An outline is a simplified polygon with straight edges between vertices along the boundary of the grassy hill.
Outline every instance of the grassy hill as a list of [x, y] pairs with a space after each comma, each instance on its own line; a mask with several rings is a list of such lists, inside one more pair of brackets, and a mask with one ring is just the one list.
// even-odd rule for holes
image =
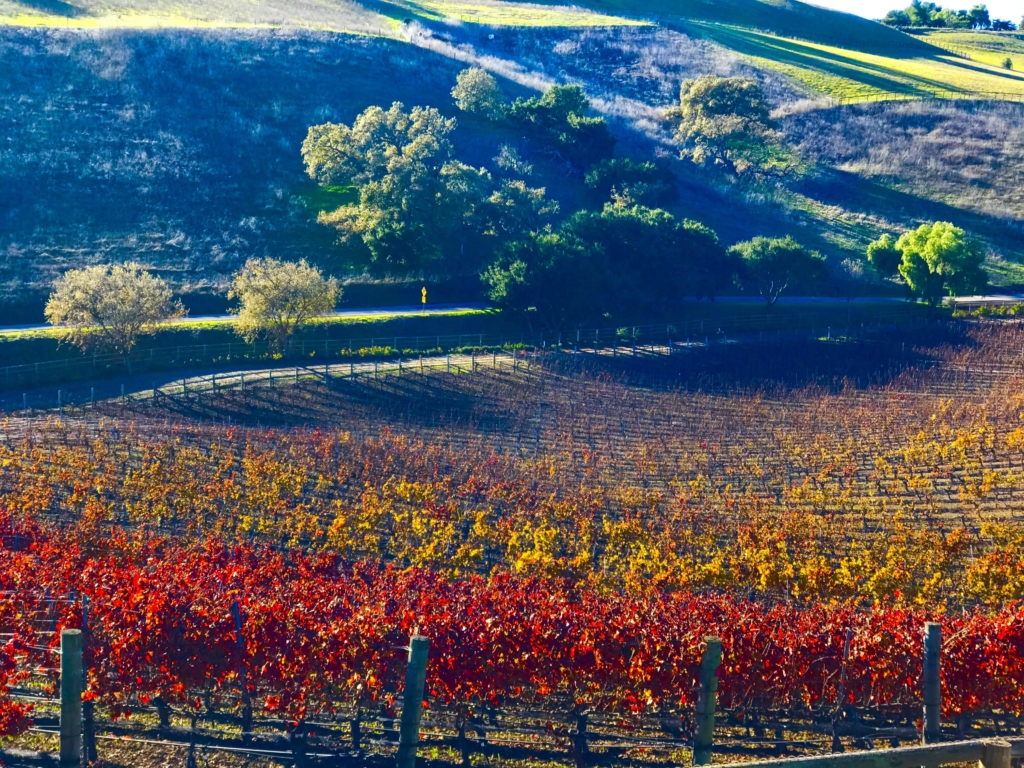
[[[580, 82], [612, 125], [621, 155], [662, 157], [679, 176], [680, 200], [673, 212], [708, 223], [729, 243], [758, 234], [794, 234], [835, 261], [863, 256], [864, 245], [883, 231], [899, 231], [935, 217], [955, 221], [985, 239], [992, 251], [993, 274], [1005, 282], [1019, 282], [1024, 212], [1018, 175], [1024, 153], [1024, 106], [930, 101], [849, 104], [861, 101], [989, 92], [1024, 94], [1024, 76], [989, 59], [1024, 51], [1020, 38], [966, 33], [912, 37], [867, 21], [796, 2], [678, 0], [640, 4], [616, 0], [591, 0], [586, 7], [458, 0], [269, 0], [182, 4], [153, 0], [0, 0], [0, 135], [19, 138], [0, 145], [0, 286], [7, 314], [24, 297], [33, 320], [51, 278], [69, 266], [135, 257], [166, 273], [186, 292], [213, 291], [249, 255], [305, 256], [331, 267], [341, 258], [331, 231], [315, 224], [316, 211], [340, 203], [343, 193], [316, 189], [304, 175], [298, 149], [308, 125], [329, 120], [348, 121], [370, 104], [428, 104], [457, 116], [449, 91], [460, 68], [475, 62], [497, 74], [508, 96], [532, 94], [555, 82]], [[680, 80], [708, 73], [758, 78], [783, 122], [785, 135], [807, 160], [804, 172], [780, 186], [743, 188], [676, 160], [669, 130], [658, 115], [676, 99]], [[458, 155], [477, 165], [489, 165], [500, 144], [521, 141], [514, 131], [459, 116]], [[537, 159], [535, 183], [546, 186], [568, 215], [586, 202], [582, 182]]]
[[[906, 36], [895, 30], [856, 16], [793, 0], [641, 0], [588, 0], [582, 4], [596, 10], [627, 15], [635, 14], [667, 20], [672, 19], [708, 22], [755, 29], [776, 35], [864, 50], [880, 50], [909, 47]], [[926, 47], [920, 42], [914, 41], [909, 44], [919, 48]]]
[[973, 30], [931, 30], [923, 36], [926, 41], [935, 46], [950, 50], [973, 61], [1004, 69], [1005, 63], [1009, 58], [1013, 70], [1018, 72], [1024, 69], [1024, 33], [1002, 33]]
[[711, 41], [742, 56], [756, 67], [774, 70], [819, 93], [845, 103], [892, 98], [986, 96], [1011, 99], [1024, 97], [1024, 74], [1002, 67], [1007, 56], [1021, 58], [1014, 69], [1024, 69], [1024, 39], [974, 32], [949, 32], [913, 36], [855, 16], [791, 0], [589, 0], [580, 8], [576, 4], [508, 2], [500, 0], [277, 0], [220, 0], [216, 3], [116, 0], [0, 0], [0, 24], [34, 25], [66, 28], [305, 29], [404, 38], [403, 21], [507, 27], [606, 27], [657, 24]]

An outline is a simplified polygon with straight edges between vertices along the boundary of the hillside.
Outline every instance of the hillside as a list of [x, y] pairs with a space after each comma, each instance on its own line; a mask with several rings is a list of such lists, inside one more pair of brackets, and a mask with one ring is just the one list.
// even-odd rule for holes
[[[0, 284], [8, 319], [34, 321], [53, 276], [73, 265], [136, 257], [172, 278], [186, 294], [222, 289], [229, 274], [249, 255], [304, 256], [337, 271], [346, 261], [330, 230], [315, 224], [316, 212], [340, 202], [305, 177], [298, 149], [309, 124], [349, 120], [371, 104], [430, 104], [461, 121], [455, 137], [460, 158], [489, 167], [501, 144], [521, 142], [515, 132], [459, 115], [449, 94], [458, 70], [473, 63], [493, 71], [509, 97], [533, 94], [554, 83], [577, 82], [586, 88], [596, 111], [610, 119], [620, 155], [661, 158], [677, 173], [681, 198], [672, 212], [707, 223], [729, 244], [758, 234], [794, 234], [833, 261], [862, 258], [864, 245], [883, 231], [898, 231], [935, 218], [955, 221], [988, 242], [995, 277], [1002, 282], [1020, 282], [1022, 204], [1017, 170], [1024, 151], [1020, 105], [940, 101], [829, 105], [883, 98], [1024, 91], [1023, 75], [946, 49], [955, 45], [991, 45], [992, 39], [936, 38], [938, 46], [854, 17], [794, 2], [687, 2], [638, 6], [602, 0], [581, 7], [492, 2], [233, 2], [182, 4], [44, 0], [0, 0], [0, 66], [8, 75], [0, 86], [0, 124], [8, 141], [0, 147]], [[787, 139], [805, 158], [803, 171], [779, 187], [742, 188], [678, 160], [662, 110], [676, 101], [680, 80], [708, 73], [756, 77], [776, 110]], [[582, 182], [540, 161], [534, 181], [560, 202], [563, 216], [587, 203]], [[1012, 54], [1020, 40], [1006, 36], [996, 40]]]

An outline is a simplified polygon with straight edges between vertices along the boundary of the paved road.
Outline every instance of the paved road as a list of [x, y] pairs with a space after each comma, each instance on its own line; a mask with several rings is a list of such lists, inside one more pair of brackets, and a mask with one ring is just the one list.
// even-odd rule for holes
[[[429, 305], [425, 308], [421, 305], [351, 309], [334, 312], [328, 317], [339, 318], [383, 317], [407, 315], [440, 315], [486, 309], [490, 308], [486, 304], [466, 303], [464, 304], [437, 304]], [[191, 316], [166, 322], [166, 325], [184, 325], [213, 322], [235, 322], [235, 316], [228, 314], [210, 315]], [[50, 329], [54, 326], [47, 324], [40, 325], [14, 325], [0, 328], [0, 334]]]
[[[460, 304], [433, 304], [424, 309], [422, 305], [412, 305], [341, 310], [328, 316], [336, 318], [379, 317], [409, 315], [439, 315], [489, 309], [489, 305], [481, 303], [464, 303]], [[848, 299], [837, 297], [781, 296], [776, 303], [780, 306], [848, 304]], [[169, 321], [166, 325], [183, 325], [213, 322], [234, 322], [235, 316], [228, 314], [190, 316], [177, 320]], [[1024, 301], [1024, 295], [956, 297], [953, 301], [963, 303], [988, 303]], [[764, 304], [764, 299], [758, 296], [727, 296], [717, 298], [715, 303], [719, 305], [738, 304]], [[851, 300], [852, 304], [907, 303], [903, 297], [859, 297]], [[0, 327], [0, 334], [51, 329], [49, 324], [36, 325], [17, 325]], [[695, 300], [685, 300], [684, 304], [699, 303]]]
[[[841, 297], [795, 296], [780, 296], [775, 306], [789, 305], [846, 304], [848, 299]], [[715, 304], [765, 304], [765, 299], [759, 296], [720, 296], [715, 299]], [[906, 303], [905, 299], [900, 297], [884, 296], [867, 296], [850, 299], [851, 304]], [[685, 299], [683, 304], [708, 303], [704, 300]]]
[[952, 297], [947, 300], [954, 304], [1014, 304], [1024, 302], [1024, 294], [994, 294], [987, 295]]

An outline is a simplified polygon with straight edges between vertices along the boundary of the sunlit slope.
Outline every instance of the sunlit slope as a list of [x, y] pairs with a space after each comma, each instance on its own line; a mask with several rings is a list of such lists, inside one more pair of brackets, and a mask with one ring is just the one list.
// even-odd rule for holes
[[967, 57], [974, 61], [1005, 69], [1007, 60], [1015, 71], [1024, 71], [1024, 33], [1001, 33], [972, 30], [936, 30], [927, 34], [925, 38], [929, 43]]
[[965, 58], [943, 49], [914, 46], [903, 49], [892, 49], [885, 53], [858, 50], [783, 38], [743, 28], [717, 24], [691, 23], [695, 32], [745, 56], [760, 66], [774, 69], [790, 76], [819, 92], [844, 102], [891, 98], [904, 98], [984, 96], [1014, 99], [1024, 97], [1024, 73], [1005, 69], [983, 61]]
[[272, 28], [285, 26], [332, 31], [344, 31], [368, 34], [391, 34], [396, 23], [386, 16], [360, 4], [343, 0], [220, 0], [214, 2], [182, 2], [176, 0], [12, 0], [0, 0], [0, 24], [78, 28], [123, 28], [130, 29], [165, 28]]
[[623, 15], [612, 15], [569, 6], [487, 1], [437, 0], [406, 1], [370, 0], [360, 3], [343, 0], [221, 0], [213, 3], [199, 2], [185, 3], [164, 0], [0, 0], [0, 24], [78, 28], [272, 28], [283, 27], [390, 35], [406, 20], [435, 21], [455, 20], [477, 24], [503, 26], [541, 26], [564, 27], [639, 25], [648, 22]]
[[[587, 0], [583, 3], [594, 11], [659, 22], [713, 41], [746, 57], [752, 64], [786, 74], [812, 90], [843, 102], [901, 98], [972, 97], [1019, 99], [1024, 95], [1024, 38], [969, 32], [916, 37], [859, 17], [791, 0]], [[1007, 56], [1013, 60], [1013, 70], [1003, 67]]]
[[701, 21], [732, 25], [767, 31], [773, 34], [851, 48], [871, 50], [910, 46], [925, 47], [924, 43], [915, 40], [898, 31], [856, 16], [792, 0], [581, 0], [572, 1], [595, 10], [625, 15]]

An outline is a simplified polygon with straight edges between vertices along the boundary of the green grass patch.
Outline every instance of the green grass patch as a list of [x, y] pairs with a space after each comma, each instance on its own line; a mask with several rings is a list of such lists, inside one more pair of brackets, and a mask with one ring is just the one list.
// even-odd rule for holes
[[[521, 327], [494, 310], [473, 310], [459, 312], [441, 311], [391, 314], [387, 316], [324, 318], [302, 329], [295, 337], [300, 340], [357, 340], [357, 347], [385, 345], [398, 346], [396, 338], [421, 336], [425, 339], [437, 335], [519, 332]], [[78, 348], [61, 342], [59, 330], [49, 329], [14, 332], [0, 335], [0, 357], [6, 367], [58, 360], [88, 359]], [[194, 348], [200, 345], [243, 344], [240, 338], [234, 331], [230, 321], [170, 324], [153, 334], [141, 337], [137, 348], [141, 351], [153, 350], [166, 351], [178, 348]]]
[[462, 22], [500, 26], [551, 27], [628, 26], [646, 25], [650, 22], [622, 16], [597, 13], [574, 7], [506, 2], [461, 2], [457, 0], [420, 0], [403, 4], [419, 14], [436, 20], [457, 19]]
[[994, 288], [1024, 285], [1024, 264], [1018, 263], [995, 257], [988, 257], [984, 265], [989, 277], [990, 282]]
[[191, 14], [183, 14], [181, 6], [153, 0], [118, 9], [92, 0], [78, 0], [41, 5], [38, 10], [29, 10], [8, 0], [0, 0], [0, 25], [93, 29], [276, 29], [285, 26], [335, 32], [392, 35], [403, 19], [413, 17], [434, 21], [456, 19], [462, 22], [501, 26], [560, 27], [620, 26], [645, 25], [647, 21], [556, 4], [551, 5], [479, 0], [413, 0], [379, 3], [372, 0], [359, 5], [337, 6], [307, 0], [291, 3], [287, 13], [282, 13], [280, 6], [240, 0], [219, 3], [215, 6], [196, 6]]
[[911, 45], [885, 53], [874, 53], [785, 38], [731, 25], [697, 23], [691, 25], [704, 36], [743, 55], [759, 66], [770, 68], [792, 77], [815, 90], [844, 102], [868, 101], [883, 98], [969, 97], [989, 94], [1010, 98], [1024, 98], [1024, 73], [1006, 70], [983, 62], [967, 60], [934, 47], [922, 48]]
[[866, 19], [793, 0], [584, 0], [580, 4], [597, 10], [647, 18], [655, 15], [669, 22], [683, 19], [733, 25], [752, 29], [767, 30], [779, 35], [863, 50], [881, 50], [905, 46], [927, 47], [898, 31]]
[[358, 203], [359, 199], [358, 189], [354, 185], [321, 187], [317, 185], [311, 185], [307, 188], [302, 190], [299, 195], [305, 206], [311, 213], [316, 214], [322, 211], [333, 211], [342, 206]]
[[87, 30], [120, 29], [184, 29], [207, 30], [229, 29], [252, 30], [275, 29], [287, 27], [344, 33], [393, 36], [395, 25], [383, 15], [369, 8], [354, 4], [333, 4], [312, 0], [291, 0], [283, 11], [281, 5], [257, 0], [224, 0], [215, 4], [194, 4], [187, 7], [168, 0], [146, 0], [136, 3], [125, 0], [48, 0], [27, 4], [11, 0], [0, 0], [0, 26], [47, 27]]
[[1000, 33], [970, 30], [933, 31], [924, 36], [929, 43], [948, 50], [955, 54], [968, 57], [973, 61], [1005, 70], [1005, 61], [1009, 59], [1015, 72], [1024, 71], [1024, 36], [1008, 33]]
[[[344, 327], [369, 329], [397, 320], [420, 320], [426, 318], [444, 317], [459, 318], [490, 316], [497, 314], [496, 310], [481, 309], [449, 310], [428, 308], [423, 310], [382, 314], [350, 315], [335, 317], [316, 318], [307, 326], [310, 330], [325, 327]], [[235, 321], [234, 318], [197, 320], [184, 319], [167, 323], [155, 336], [168, 332], [186, 331], [193, 334], [207, 331], [232, 332]], [[61, 329], [49, 327], [36, 329], [16, 330], [0, 332], [0, 342], [33, 339], [60, 339], [63, 334]]]

